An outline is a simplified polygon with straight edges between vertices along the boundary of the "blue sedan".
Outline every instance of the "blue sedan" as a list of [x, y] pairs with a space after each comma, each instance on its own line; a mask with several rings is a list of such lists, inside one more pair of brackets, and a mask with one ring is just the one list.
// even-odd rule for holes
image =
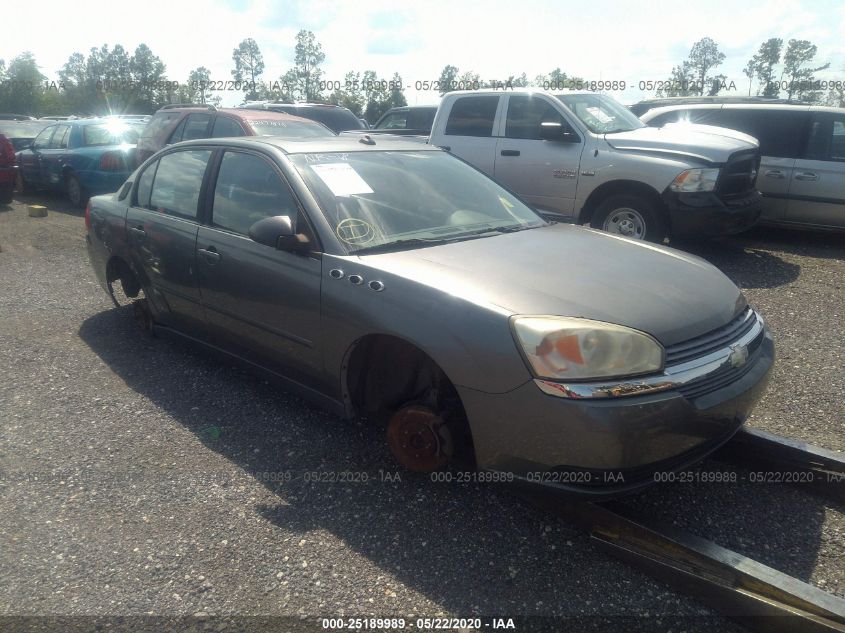
[[45, 128], [41, 131], [28, 148], [17, 153], [20, 180], [19, 189], [24, 192], [36, 189], [64, 190], [73, 206], [83, 207], [91, 195], [114, 192], [121, 186], [133, 169], [135, 147], [139, 136], [144, 127], [144, 123], [114, 119], [84, 119], [58, 122]]

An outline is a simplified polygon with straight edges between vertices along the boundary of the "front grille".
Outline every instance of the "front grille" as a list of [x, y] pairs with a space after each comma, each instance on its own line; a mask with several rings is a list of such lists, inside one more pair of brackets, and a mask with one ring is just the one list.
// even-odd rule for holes
[[757, 318], [749, 306], [726, 325], [703, 335], [679, 343], [666, 348], [666, 365], [671, 366], [687, 362], [707, 355], [725, 348], [740, 338], [753, 328]]
[[744, 195], [754, 190], [756, 183], [756, 178], [760, 162], [760, 154], [756, 152], [741, 152], [733, 155], [724, 166], [717, 185], [717, 191], [720, 196], [727, 198]]

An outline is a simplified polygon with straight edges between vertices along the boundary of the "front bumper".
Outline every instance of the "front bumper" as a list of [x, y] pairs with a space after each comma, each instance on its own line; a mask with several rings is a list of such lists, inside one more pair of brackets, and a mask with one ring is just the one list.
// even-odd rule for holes
[[672, 236], [678, 238], [690, 238], [711, 237], [734, 234], [747, 230], [757, 222], [761, 213], [762, 194], [758, 190], [753, 190], [744, 195], [722, 199], [715, 192], [679, 193], [666, 190], [662, 197], [669, 214]]
[[563, 492], [596, 497], [606, 497], [637, 489], [653, 482], [657, 473], [681, 469], [701, 459], [727, 441], [742, 425], [765, 389], [774, 359], [774, 345], [770, 334], [761, 322], [762, 333], [753, 352], [732, 382], [712, 381], [712, 377], [734, 370], [723, 362], [720, 374], [702, 375], [714, 388], [704, 390], [679, 384], [661, 391], [618, 397], [562, 397], [542, 391], [533, 380], [506, 394], [490, 394], [464, 388], [458, 388], [470, 422], [478, 469], [514, 474], [514, 481]]

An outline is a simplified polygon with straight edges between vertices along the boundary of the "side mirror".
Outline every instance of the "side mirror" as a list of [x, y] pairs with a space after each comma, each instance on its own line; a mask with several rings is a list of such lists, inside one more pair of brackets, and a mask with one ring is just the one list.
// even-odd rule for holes
[[539, 138], [543, 140], [563, 142], [580, 142], [580, 139], [568, 125], [558, 122], [541, 122], [539, 130]]
[[255, 242], [278, 249], [292, 252], [306, 250], [308, 246], [308, 240], [302, 235], [295, 234], [290, 216], [279, 215], [265, 218], [253, 224], [249, 229], [249, 237]]

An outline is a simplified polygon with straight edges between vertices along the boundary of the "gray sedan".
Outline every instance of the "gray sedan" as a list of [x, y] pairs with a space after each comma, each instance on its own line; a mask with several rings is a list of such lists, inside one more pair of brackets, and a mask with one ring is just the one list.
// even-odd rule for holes
[[338, 414], [384, 424], [389, 445], [399, 463], [417, 472], [469, 465], [495, 477], [599, 496], [634, 489], [698, 460], [728, 439], [743, 423], [763, 391], [775, 354], [767, 327], [733, 283], [711, 264], [685, 253], [584, 228], [546, 222], [518, 198], [466, 163], [436, 148], [399, 140], [365, 137], [296, 141], [277, 138], [209, 139], [174, 145], [148, 159], [115, 195], [93, 197], [86, 213], [89, 255], [98, 280], [110, 294], [137, 297], [136, 310], [156, 329], [175, 333], [234, 356]]

